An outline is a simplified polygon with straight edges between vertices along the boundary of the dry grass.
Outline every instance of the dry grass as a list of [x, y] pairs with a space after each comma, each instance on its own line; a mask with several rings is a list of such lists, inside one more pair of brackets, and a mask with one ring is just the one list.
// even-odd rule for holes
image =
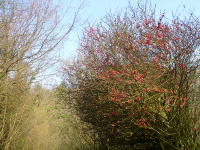
[[73, 114], [67, 110], [63, 103], [58, 103], [56, 98], [54, 94], [49, 91], [42, 89], [33, 92], [30, 98], [32, 102], [31, 110], [28, 117], [24, 123], [23, 122], [23, 127], [22, 132], [24, 133], [15, 149], [34, 150], [74, 150], [78, 149], [80, 150], [87, 149], [90, 142], [90, 138], [88, 135], [84, 134], [82, 130], [84, 126], [80, 122], [78, 118]]
[[25, 149], [42, 150], [56, 150], [60, 144], [61, 141], [60, 140], [58, 132], [56, 132], [56, 127], [58, 122], [59, 124], [59, 120], [55, 120], [54, 115], [55, 112], [53, 111], [48, 111], [48, 108], [50, 108], [54, 105], [47, 99], [43, 99], [43, 102], [42, 100], [39, 106], [36, 106], [38, 105], [33, 106], [33, 110], [29, 117], [29, 118], [26, 124], [27, 132], [26, 138], [27, 142], [25, 147], [27, 148]]

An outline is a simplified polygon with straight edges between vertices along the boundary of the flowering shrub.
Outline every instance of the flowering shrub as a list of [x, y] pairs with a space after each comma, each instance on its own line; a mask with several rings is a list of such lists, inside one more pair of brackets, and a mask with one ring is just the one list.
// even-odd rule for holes
[[[157, 20], [155, 16], [143, 14], [141, 9], [140, 15], [133, 11], [127, 15], [107, 18], [106, 22], [96, 26], [90, 26], [86, 31], [82, 39], [79, 51], [83, 58], [74, 65], [74, 69], [68, 71], [68, 77], [74, 77], [76, 83], [70, 85], [79, 89], [79, 92], [76, 91], [75, 104], [77, 109], [81, 114], [82, 120], [92, 124], [93, 128], [97, 130], [99, 137], [104, 144], [113, 145], [117, 143], [130, 144], [145, 143], [149, 141], [148, 145], [162, 147], [164, 146], [170, 149], [183, 147], [189, 143], [184, 143], [189, 136], [190, 124], [185, 124], [184, 119], [189, 119], [189, 104], [192, 103], [190, 88], [194, 81], [195, 72], [198, 66], [198, 61], [197, 52], [200, 42], [200, 32], [199, 24], [195, 21], [183, 21], [176, 18], [170, 22], [166, 22], [164, 13]], [[186, 129], [187, 127], [187, 131], [182, 140], [178, 135]]]

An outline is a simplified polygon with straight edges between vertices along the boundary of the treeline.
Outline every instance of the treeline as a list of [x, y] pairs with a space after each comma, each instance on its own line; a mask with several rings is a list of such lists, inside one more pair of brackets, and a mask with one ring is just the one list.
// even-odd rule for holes
[[199, 60], [200, 33], [199, 18], [192, 14], [183, 19], [176, 15], [171, 19], [167, 18], [163, 12], [159, 13], [147, 3], [139, 3], [137, 7], [130, 6], [124, 13], [107, 15], [102, 21], [95, 25], [90, 25], [86, 28], [80, 41], [79, 54], [77, 60], [65, 67], [64, 71], [65, 79], [63, 86], [65, 90], [59, 93], [69, 106], [75, 110], [81, 121], [88, 124], [90, 131], [94, 133], [92, 149], [106, 150], [111, 149], [145, 149], [190, 150], [196, 150], [200, 148], [199, 129], [199, 82], [197, 85]]
[[[26, 138], [25, 124], [29, 118], [36, 101], [42, 96], [36, 92], [34, 86], [38, 80], [42, 80], [41, 76], [44, 76], [44, 71], [53, 65], [58, 60], [57, 55], [59, 51], [61, 42], [65, 40], [76, 24], [77, 18], [80, 8], [73, 8], [73, 12], [70, 7], [67, 8], [63, 5], [61, 10], [61, 5], [52, 0], [11, 0], [7, 1], [1, 0], [0, 3], [0, 149], [10, 150], [13, 149], [24, 149]], [[65, 18], [69, 16], [66, 12], [66, 8], [70, 12], [70, 21], [64, 22]], [[29, 149], [34, 145], [29, 145]], [[48, 89], [46, 93], [49, 93]]]

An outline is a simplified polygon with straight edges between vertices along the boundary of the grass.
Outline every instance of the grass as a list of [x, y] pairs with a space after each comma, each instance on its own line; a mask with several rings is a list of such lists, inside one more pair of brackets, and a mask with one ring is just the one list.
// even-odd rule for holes
[[63, 103], [58, 101], [53, 93], [49, 91], [42, 89], [37, 90], [32, 93], [28, 103], [29, 107], [29, 112], [28, 116], [25, 120], [21, 126], [21, 135], [16, 143], [15, 150], [21, 149], [28, 150], [83, 150], [89, 149], [90, 141], [91, 143], [90, 137], [83, 132], [83, 128], [86, 128], [73, 113], [66, 108]]

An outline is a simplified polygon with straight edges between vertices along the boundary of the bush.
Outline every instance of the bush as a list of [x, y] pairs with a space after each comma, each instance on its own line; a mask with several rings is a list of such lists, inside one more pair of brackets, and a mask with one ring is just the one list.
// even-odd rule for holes
[[197, 132], [193, 130], [195, 122], [191, 107], [195, 102], [191, 91], [196, 79], [196, 72], [199, 60], [198, 55], [199, 44], [200, 44], [198, 19], [191, 15], [188, 19], [183, 20], [177, 17], [171, 21], [167, 21], [163, 12], [157, 19], [155, 10], [140, 9], [148, 7], [138, 7], [137, 9], [132, 7], [123, 15], [109, 15], [101, 22], [95, 26], [89, 26], [84, 33], [79, 49], [80, 55], [79, 59], [72, 65], [65, 69], [68, 79], [67, 83], [71, 92], [71, 97], [69, 102], [79, 113], [80, 118], [85, 122], [89, 123], [98, 134], [100, 149], [106, 149], [113, 145], [133, 145], [137, 147], [141, 146], [156, 149], [196, 149], [200, 146], [199, 144]]

